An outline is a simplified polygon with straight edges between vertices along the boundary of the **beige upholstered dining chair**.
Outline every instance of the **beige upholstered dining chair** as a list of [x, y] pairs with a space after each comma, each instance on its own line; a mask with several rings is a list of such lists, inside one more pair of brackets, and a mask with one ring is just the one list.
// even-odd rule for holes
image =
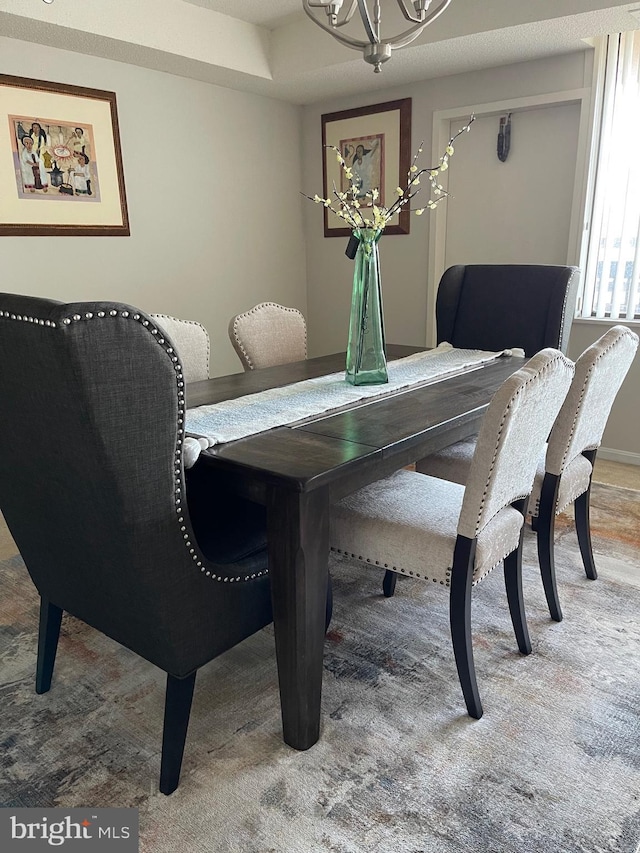
[[302, 313], [296, 309], [286, 307], [273, 302], [265, 302], [257, 305], [248, 311], [234, 316], [229, 323], [229, 337], [246, 371], [304, 360], [307, 356], [307, 337], [306, 322]]
[[183, 320], [162, 314], [150, 314], [152, 318], [166, 333], [175, 346], [183, 365], [184, 375], [186, 383], [209, 379], [210, 342], [208, 332], [200, 323], [190, 320]]
[[546, 596], [552, 618], [557, 622], [562, 619], [555, 575], [554, 550], [554, 524], [556, 516], [573, 502], [577, 537], [587, 578], [595, 580], [597, 576], [591, 541], [590, 520], [590, 493], [594, 462], [614, 400], [635, 356], [639, 337], [627, 327], [619, 325], [612, 328], [582, 354], [576, 362], [575, 378], [550, 435], [546, 455], [540, 461], [531, 497], [532, 526], [536, 529], [539, 562]]
[[[591, 479], [596, 455], [614, 400], [634, 358], [638, 343], [638, 336], [625, 326], [618, 325], [611, 328], [578, 358], [571, 388], [550, 434], [546, 454], [541, 454], [530, 500], [529, 512], [532, 516], [532, 525], [537, 531], [537, 543], [541, 574], [551, 617], [560, 622], [562, 617], [555, 576], [554, 549], [554, 517], [574, 502], [575, 524], [586, 576], [593, 580], [597, 578], [591, 542], [589, 514]], [[475, 447], [475, 439], [458, 443], [420, 461], [416, 467], [422, 473], [464, 484], [468, 477]]]
[[[400, 573], [430, 581], [449, 589], [450, 626], [457, 669], [468, 712], [472, 717], [481, 718], [482, 709], [474, 667], [471, 630], [471, 589], [503, 561], [509, 607], [519, 650], [526, 655], [531, 651], [522, 598], [521, 549], [525, 505], [533, 483], [538, 458], [573, 377], [573, 364], [557, 350], [545, 348], [502, 384], [494, 396], [483, 419], [466, 487], [404, 469], [343, 499], [333, 507], [331, 519], [331, 548], [367, 563], [387, 569], [387, 574]], [[393, 584], [387, 584], [386, 594], [393, 594]]]

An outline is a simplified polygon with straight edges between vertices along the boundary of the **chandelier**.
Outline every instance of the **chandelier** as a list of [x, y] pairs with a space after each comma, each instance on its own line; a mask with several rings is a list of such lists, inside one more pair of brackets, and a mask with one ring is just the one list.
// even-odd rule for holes
[[[369, 11], [368, 0], [351, 0], [348, 10], [340, 15], [345, 0], [303, 0], [303, 7], [308, 16], [320, 27], [346, 46], [358, 50], [362, 50], [365, 61], [374, 66], [374, 72], [380, 73], [382, 64], [391, 58], [391, 50], [405, 47], [420, 35], [424, 28], [438, 17], [447, 7], [452, 0], [435, 0], [437, 7], [428, 13], [433, 0], [397, 0], [397, 4], [406, 20], [412, 24], [406, 31], [390, 38], [383, 38], [380, 33], [381, 21], [381, 0], [373, 0], [373, 14]], [[357, 7], [367, 36], [367, 41], [356, 39], [340, 32], [339, 29], [349, 23], [354, 15]], [[326, 13], [326, 22], [321, 19], [313, 9], [324, 9]]]

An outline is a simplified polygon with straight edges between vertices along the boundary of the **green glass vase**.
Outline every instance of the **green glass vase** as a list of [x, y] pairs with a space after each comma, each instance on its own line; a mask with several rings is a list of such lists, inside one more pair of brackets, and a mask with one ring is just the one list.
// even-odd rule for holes
[[355, 262], [346, 367], [346, 380], [355, 386], [388, 383], [378, 248], [378, 241], [382, 232], [377, 229], [356, 229], [353, 234], [359, 240]]

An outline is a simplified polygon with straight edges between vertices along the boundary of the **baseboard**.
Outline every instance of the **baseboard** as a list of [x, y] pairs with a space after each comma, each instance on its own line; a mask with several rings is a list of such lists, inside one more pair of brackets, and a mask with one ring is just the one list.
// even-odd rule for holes
[[597, 454], [598, 458], [610, 461], [633, 465], [640, 466], [640, 454], [632, 452], [602, 447], [599, 447]]

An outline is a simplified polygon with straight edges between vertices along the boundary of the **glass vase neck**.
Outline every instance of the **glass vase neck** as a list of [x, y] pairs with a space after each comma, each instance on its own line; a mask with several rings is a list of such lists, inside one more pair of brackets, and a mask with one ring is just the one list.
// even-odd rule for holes
[[354, 236], [360, 241], [366, 243], [377, 243], [382, 233], [383, 229], [369, 228], [364, 227], [362, 228], [355, 228], [353, 231]]

